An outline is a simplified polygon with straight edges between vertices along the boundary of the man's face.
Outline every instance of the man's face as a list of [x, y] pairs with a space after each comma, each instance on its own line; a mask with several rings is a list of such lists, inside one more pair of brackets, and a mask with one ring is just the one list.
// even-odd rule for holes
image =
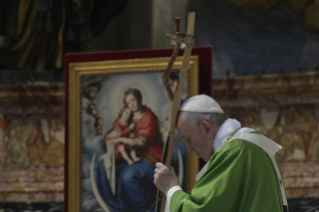
[[212, 154], [213, 148], [213, 140], [212, 140], [206, 136], [208, 135], [206, 134], [204, 129], [199, 126], [197, 127], [192, 126], [192, 125], [187, 123], [187, 121], [183, 121], [181, 118], [182, 114], [180, 114], [178, 118], [177, 125], [177, 130], [180, 136], [185, 143], [188, 151], [194, 151], [195, 154], [200, 158], [207, 162], [210, 158]]
[[131, 111], [135, 112], [139, 110], [139, 106], [137, 100], [133, 94], [129, 94], [125, 97], [125, 101], [127, 105], [127, 106]]

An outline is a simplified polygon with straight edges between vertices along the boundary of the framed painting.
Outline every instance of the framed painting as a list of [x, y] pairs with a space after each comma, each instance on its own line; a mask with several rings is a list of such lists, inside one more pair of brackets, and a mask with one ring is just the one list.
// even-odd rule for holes
[[[161, 151], [167, 118], [170, 103], [161, 79], [174, 49], [165, 49], [135, 50], [67, 54], [65, 58], [65, 160], [64, 211], [151, 211], [155, 204], [155, 195], [154, 186], [150, 179], [154, 169], [151, 164], [157, 161]], [[212, 47], [194, 47], [192, 51], [193, 56], [189, 68], [189, 75], [185, 86], [183, 99], [201, 92], [211, 96], [212, 62]], [[181, 140], [176, 136], [172, 164], [179, 177], [184, 190], [190, 191], [195, 183], [193, 179], [204, 162], [193, 155], [186, 152]], [[114, 140], [119, 140], [123, 137], [127, 140], [131, 140], [135, 137], [140, 137], [135, 142], [142, 144], [146, 141], [140, 148], [130, 148], [126, 145], [113, 144], [114, 148], [108, 148], [110, 137], [116, 137], [116, 131], [121, 132], [121, 136]], [[178, 72], [181, 62], [181, 58], [177, 59], [171, 78], [171, 85], [173, 90], [178, 81]], [[128, 128], [122, 128], [118, 117], [126, 113], [130, 113], [130, 118], [125, 124]], [[142, 108], [142, 115], [134, 117], [134, 107]], [[134, 97], [137, 101], [131, 104], [127, 102], [129, 97]], [[145, 131], [141, 130], [141, 123], [144, 123]], [[178, 56], [182, 56], [184, 51], [180, 51]], [[145, 119], [138, 121], [143, 115]], [[137, 179], [137, 181], [129, 183], [133, 179]], [[148, 145], [150, 140], [153, 145]], [[135, 172], [140, 172], [139, 177]], [[110, 150], [107, 154], [107, 149], [114, 149]], [[151, 146], [147, 150], [146, 146]]]
[[[74, 63], [69, 63], [68, 110], [68, 185], [68, 211], [150, 211], [154, 210], [156, 198], [156, 188], [153, 183], [154, 167], [155, 163], [161, 160], [164, 137], [165, 139], [168, 118], [171, 102], [166, 92], [162, 79], [170, 57], [153, 58]], [[187, 153], [186, 147], [176, 132], [173, 153], [172, 165], [176, 171], [183, 189], [189, 190], [195, 185], [194, 178], [198, 171], [198, 160], [194, 153]], [[198, 56], [192, 56], [190, 60], [188, 78], [184, 88], [183, 95], [184, 100], [191, 96], [198, 94], [198, 71], [199, 63]], [[173, 92], [178, 83], [179, 71], [183, 57], [178, 57], [173, 67], [173, 71], [170, 76], [170, 84]]]

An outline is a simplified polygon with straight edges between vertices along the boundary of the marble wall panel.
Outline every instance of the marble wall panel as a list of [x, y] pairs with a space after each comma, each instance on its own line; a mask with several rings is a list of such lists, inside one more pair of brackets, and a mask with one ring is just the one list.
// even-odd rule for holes
[[64, 188], [64, 111], [63, 107], [64, 101], [64, 84], [59, 84], [39, 83], [34, 85], [0, 86], [0, 198], [1, 202], [61, 202], [64, 198], [63, 192]]

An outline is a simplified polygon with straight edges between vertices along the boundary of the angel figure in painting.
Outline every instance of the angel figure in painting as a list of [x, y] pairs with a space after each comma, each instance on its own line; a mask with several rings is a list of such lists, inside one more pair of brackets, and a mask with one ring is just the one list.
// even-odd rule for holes
[[96, 130], [96, 135], [101, 135], [103, 134], [103, 130], [104, 122], [103, 118], [98, 116], [98, 117], [95, 118], [95, 121], [94, 126]]
[[87, 108], [87, 113], [93, 116], [94, 117], [96, 117], [98, 115], [98, 111], [97, 106], [95, 103], [90, 103]]
[[83, 96], [90, 100], [91, 102], [95, 97], [100, 91], [101, 89], [101, 85], [102, 86], [100, 81], [95, 81], [97, 82], [93, 82], [86, 86], [83, 91]]

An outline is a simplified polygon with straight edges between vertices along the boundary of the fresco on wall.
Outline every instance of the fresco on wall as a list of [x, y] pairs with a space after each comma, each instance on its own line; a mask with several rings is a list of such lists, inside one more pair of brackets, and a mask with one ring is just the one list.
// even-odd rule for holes
[[199, 1], [189, 0], [188, 10], [196, 12], [196, 45], [200, 46], [213, 45], [213, 78], [225, 77], [228, 71], [229, 76], [255, 75], [259, 75], [264, 72], [267, 74], [288, 73], [293, 73], [299, 71], [306, 72], [313, 71], [319, 67], [319, 62], [318, 58], [319, 52], [319, 5], [317, 1], [270, 0], [248, 0], [212, 1]]
[[[6, 209], [8, 204], [24, 203], [27, 205], [33, 202], [61, 202], [64, 198], [63, 192], [64, 178], [64, 117], [63, 105], [64, 99], [64, 84], [47, 84], [34, 85], [0, 86], [0, 203], [1, 201], [0, 209]], [[25, 205], [25, 209], [30, 208]]]
[[241, 10], [245, 12], [264, 11], [268, 11], [282, 5], [284, 5], [290, 9], [293, 13], [298, 14], [300, 18], [300, 22], [302, 27], [306, 32], [311, 33], [319, 32], [319, 26], [318, 22], [319, 14], [319, 1], [307, 0], [302, 1], [290, 0], [270, 0], [272, 1], [266, 0], [229, 0], [230, 4], [235, 6]]
[[7, 68], [19, 68], [31, 70], [50, 70], [63, 68], [63, 59], [66, 52], [76, 52], [87, 51], [88, 43], [92, 38], [100, 34], [114, 17], [125, 7], [127, 0], [108, 1], [100, 0], [69, 0], [61, 1], [43, 0], [39, 1], [29, 0], [17, 0], [15, 1], [0, 1], [0, 66]]

